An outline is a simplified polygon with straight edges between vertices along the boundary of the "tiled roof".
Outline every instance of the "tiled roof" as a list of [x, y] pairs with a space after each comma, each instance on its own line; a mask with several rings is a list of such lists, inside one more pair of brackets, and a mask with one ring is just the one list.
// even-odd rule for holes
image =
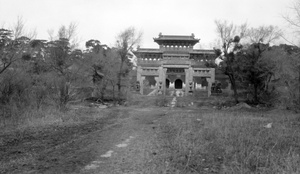
[[140, 48], [136, 51], [133, 52], [141, 52], [154, 53], [161, 53], [163, 52], [159, 49], [145, 48]]
[[154, 40], [200, 40], [195, 38], [194, 37], [193, 35], [189, 36], [183, 35], [159, 35], [159, 36], [158, 38], [154, 38]]
[[215, 54], [214, 50], [202, 49], [195, 49], [190, 53], [193, 54]]

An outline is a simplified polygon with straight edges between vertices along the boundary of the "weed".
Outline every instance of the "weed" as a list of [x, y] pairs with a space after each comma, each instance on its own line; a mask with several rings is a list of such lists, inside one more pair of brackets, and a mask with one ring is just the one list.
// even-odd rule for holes
[[[241, 111], [222, 112], [217, 110], [213, 110], [209, 112], [200, 114], [192, 114], [178, 113], [171, 116], [168, 123], [164, 125], [162, 124], [158, 132], [159, 136], [158, 140], [160, 145], [162, 155], [165, 161], [169, 161], [171, 170], [180, 171], [179, 173], [191, 173], [195, 172], [202, 173], [295, 173], [300, 173], [300, 159], [299, 155], [300, 149], [299, 143], [300, 143], [299, 127], [292, 126], [287, 122], [297, 121], [295, 116], [290, 114], [289, 121], [284, 122], [279, 119], [282, 115], [274, 115], [274, 111], [261, 117], [260, 113]], [[275, 126], [269, 130], [262, 126], [271, 121]]]

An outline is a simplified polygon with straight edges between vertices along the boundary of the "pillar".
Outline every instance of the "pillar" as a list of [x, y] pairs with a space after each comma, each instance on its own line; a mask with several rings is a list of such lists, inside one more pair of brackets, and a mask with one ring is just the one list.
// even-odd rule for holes
[[211, 89], [212, 83], [215, 83], [215, 68], [210, 68], [210, 78], [211, 76], [210, 81], [208, 84], [208, 98], [211, 94]]
[[215, 68], [210, 68], [211, 82], [214, 83], [215, 83]]
[[140, 92], [139, 90], [140, 94], [143, 94], [143, 90], [142, 86], [143, 88], [143, 83], [141, 73], [142, 75], [142, 70], [141, 66], [138, 66], [137, 69], [137, 81], [139, 82], [140, 86]]
[[162, 92], [162, 94], [165, 94], [165, 84], [166, 86], [165, 79], [166, 69], [162, 67], [159, 67], [158, 70], [159, 75], [158, 80], [158, 92]]
[[185, 88], [185, 96], [187, 96], [189, 91], [190, 76], [190, 72], [189, 69], [184, 69], [185, 71], [185, 85], [186, 83]]
[[166, 76], [167, 68], [163, 68], [162, 71], [162, 77], [163, 91], [164, 96], [166, 93]]
[[140, 85], [140, 92], [143, 96], [143, 84], [145, 83], [143, 83], [145, 79], [145, 76], [141, 76]]
[[208, 95], [209, 98], [211, 94], [211, 93], [212, 79], [210, 78], [206, 78], [206, 79], [208, 83], [207, 89]]
[[194, 91], [193, 82], [193, 68], [191, 67], [187, 68], [189, 69], [185, 69], [186, 78], [185, 81], [187, 82], [185, 82], [186, 84], [185, 93], [187, 96], [190, 90], [190, 85], [191, 87], [190, 83], [192, 83], [192, 91]]
[[159, 77], [154, 77], [156, 82], [156, 84], [155, 88], [157, 92], [155, 93], [157, 94], [159, 86]]

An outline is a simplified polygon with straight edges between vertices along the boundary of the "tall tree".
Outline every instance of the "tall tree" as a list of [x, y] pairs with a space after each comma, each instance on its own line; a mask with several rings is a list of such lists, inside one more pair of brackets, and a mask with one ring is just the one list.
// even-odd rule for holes
[[297, 34], [299, 34], [300, 32], [300, 0], [294, 0], [294, 1], [290, 8], [290, 14], [287, 14], [281, 16], [287, 21]]
[[237, 75], [239, 79], [245, 86], [253, 95], [254, 101], [251, 101], [257, 104], [261, 102], [262, 94], [267, 93], [268, 91], [268, 85], [270, 81], [274, 74], [275, 68], [275, 62], [269, 57], [264, 54], [268, 52], [269, 46], [268, 44], [258, 43], [252, 43], [248, 48], [243, 50], [236, 55], [237, 57]]
[[282, 89], [278, 91], [280, 96], [279, 96], [283, 105], [287, 107], [297, 109], [299, 110], [300, 108], [299, 88], [300, 84], [298, 80], [299, 78], [299, 73], [300, 69], [299, 68], [300, 60], [299, 58], [300, 54], [300, 50], [297, 46], [287, 45], [281, 45], [277, 46], [270, 47], [270, 51], [266, 52], [266, 56], [271, 57], [274, 62], [275, 60], [276, 66], [276, 68], [274, 72], [274, 78], [275, 84], [277, 88]]
[[[47, 75], [47, 80], [44, 81], [48, 86], [53, 95], [51, 95], [56, 102], [58, 107], [63, 110], [65, 109], [66, 105], [72, 98], [74, 94], [74, 87], [78, 85], [78, 78], [81, 74], [79, 72], [80, 68], [79, 64], [83, 62], [82, 59], [82, 54], [81, 50], [71, 50], [70, 45], [68, 40], [63, 38], [58, 40], [46, 42], [45, 41], [37, 40], [31, 42], [32, 47], [40, 48], [41, 52], [33, 52], [33, 56], [35, 65], [34, 73], [38, 73], [40, 77], [43, 70]], [[42, 71], [40, 68], [41, 65], [44, 66]], [[36, 57], [40, 55], [42, 57]]]
[[239, 102], [238, 99], [236, 80], [236, 53], [240, 51], [242, 47], [240, 43], [240, 39], [244, 37], [246, 33], [247, 29], [247, 25], [246, 23], [239, 26], [234, 25], [233, 23], [229, 23], [226, 21], [215, 20], [216, 27], [216, 31], [222, 41], [222, 44], [221, 49], [215, 49], [216, 54], [218, 58], [216, 61], [217, 63], [222, 62], [223, 62], [221, 66], [219, 66], [220, 68], [229, 79], [234, 93], [234, 98], [237, 103]]
[[[298, 41], [299, 43], [300, 23], [300, 0], [295, 0], [290, 9], [291, 9], [291, 15], [283, 15], [283, 18], [287, 21], [297, 34], [296, 33], [296, 37], [298, 37]], [[298, 64], [297, 65], [299, 74], [298, 75], [298, 88], [299, 94], [298, 99], [300, 102], [300, 63]], [[297, 60], [300, 59], [300, 55], [299, 57], [298, 55]]]
[[115, 49], [110, 48], [105, 45], [101, 45], [100, 41], [91, 39], [93, 40], [86, 41], [86, 46], [87, 50], [85, 54], [85, 57], [88, 63], [87, 63], [89, 71], [92, 76], [92, 80], [94, 84], [95, 90], [94, 88], [94, 93], [96, 97], [100, 97], [104, 100], [104, 95], [109, 92], [107, 92], [107, 88], [112, 88], [112, 96], [114, 100], [115, 98], [115, 88], [117, 81], [117, 76], [120, 63], [118, 60], [118, 55]]
[[15, 63], [22, 58], [24, 54], [23, 52], [27, 47], [30, 39], [26, 37], [20, 37], [16, 39], [13, 38], [13, 32], [10, 30], [4, 29], [0, 29], [0, 75]]
[[[142, 33], [141, 32], [137, 32], [135, 28], [131, 27], [129, 27], [120, 33], [117, 37], [117, 41], [116, 45], [118, 50], [118, 52], [120, 59], [120, 65], [118, 75], [118, 80], [117, 84], [118, 90], [118, 96], [120, 100], [121, 98], [122, 78], [123, 77], [124, 77], [129, 74], [130, 69], [128, 69], [132, 66], [130, 66], [131, 63], [129, 59], [129, 52], [133, 50], [140, 42], [142, 37]], [[125, 65], [130, 65], [128, 66], [126, 67]]]

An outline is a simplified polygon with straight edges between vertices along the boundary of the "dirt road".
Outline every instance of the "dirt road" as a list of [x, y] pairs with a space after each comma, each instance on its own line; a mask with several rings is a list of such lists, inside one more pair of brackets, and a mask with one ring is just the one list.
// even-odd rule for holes
[[155, 130], [161, 120], [168, 112], [170, 108], [163, 108], [127, 109], [122, 108], [123, 116], [114, 124], [118, 125], [99, 132], [94, 132], [92, 137], [101, 141], [96, 149], [98, 149], [97, 154], [93, 160], [81, 169], [80, 173], [128, 173], [145, 173], [145, 170], [151, 170], [151, 166], [144, 166], [151, 162], [151, 155], [155, 154], [155, 147], [153, 147], [152, 140], [154, 137]]
[[[85, 123], [85, 124], [66, 127], [59, 127], [52, 126], [39, 132], [34, 132], [29, 130], [26, 132], [18, 132], [12, 135], [1, 135], [2, 142], [0, 144], [0, 158], [1, 164], [0, 169], [0, 173], [103, 173], [107, 174], [112, 173], [140, 173], [146, 170], [152, 171], [151, 165], [146, 165], [151, 163], [151, 155], [155, 155], [155, 148], [151, 142], [154, 137], [154, 132], [162, 118], [171, 111], [170, 108], [140, 108], [120, 107], [118, 108], [112, 108], [109, 115], [96, 121]], [[22, 137], [17, 135], [22, 133]]]

